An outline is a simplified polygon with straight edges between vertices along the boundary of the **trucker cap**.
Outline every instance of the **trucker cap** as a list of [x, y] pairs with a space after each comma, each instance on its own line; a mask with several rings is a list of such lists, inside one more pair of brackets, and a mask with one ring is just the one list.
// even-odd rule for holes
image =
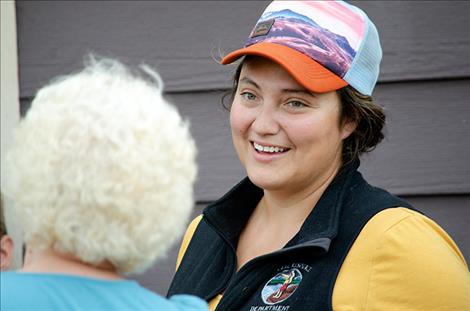
[[365, 13], [360, 9], [343, 1], [273, 1], [267, 7], [253, 29], [243, 48], [231, 52], [222, 59], [221, 63], [225, 65], [233, 62], [245, 55], [255, 55], [268, 58], [280, 64], [302, 85], [307, 89], [319, 93], [334, 91], [349, 84], [364, 95], [371, 95], [378, 78], [382, 53], [377, 29]]

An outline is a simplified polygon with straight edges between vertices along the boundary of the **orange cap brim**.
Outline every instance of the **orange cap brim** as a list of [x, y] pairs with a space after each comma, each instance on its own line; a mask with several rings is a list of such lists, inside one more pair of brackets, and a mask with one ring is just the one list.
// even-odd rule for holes
[[266, 42], [262, 42], [231, 52], [220, 61], [224, 65], [229, 64], [246, 55], [253, 55], [267, 58], [279, 64], [300, 84], [308, 90], [318, 93], [323, 93], [337, 90], [349, 84], [348, 83], [320, 64], [304, 54], [298, 51], [286, 46], [274, 43]]

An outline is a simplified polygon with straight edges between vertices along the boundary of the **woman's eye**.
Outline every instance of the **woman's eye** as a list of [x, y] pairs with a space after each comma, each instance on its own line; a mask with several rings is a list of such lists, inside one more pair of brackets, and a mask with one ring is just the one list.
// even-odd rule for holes
[[256, 98], [256, 96], [252, 93], [248, 92], [244, 92], [240, 94], [242, 95], [241, 96], [246, 100], [255, 100]]
[[307, 105], [300, 101], [291, 101], [287, 103], [288, 106], [292, 108], [302, 108], [307, 106]]

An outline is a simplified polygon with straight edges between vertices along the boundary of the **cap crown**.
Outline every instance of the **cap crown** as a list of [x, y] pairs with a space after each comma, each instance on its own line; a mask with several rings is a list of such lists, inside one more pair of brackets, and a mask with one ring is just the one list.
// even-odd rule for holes
[[378, 33], [374, 25], [363, 11], [342, 1], [273, 1], [265, 10], [251, 33], [245, 45], [246, 47], [261, 42], [268, 42], [282, 45], [296, 50], [306, 55], [344, 80], [363, 94], [370, 95], [378, 79], [380, 64], [382, 53]]

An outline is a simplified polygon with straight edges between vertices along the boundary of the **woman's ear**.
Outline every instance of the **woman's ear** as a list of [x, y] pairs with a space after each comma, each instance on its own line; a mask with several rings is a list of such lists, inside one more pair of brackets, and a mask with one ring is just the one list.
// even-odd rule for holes
[[343, 140], [350, 136], [355, 130], [357, 126], [357, 122], [350, 119], [345, 119], [342, 124], [341, 127], [341, 137]]

